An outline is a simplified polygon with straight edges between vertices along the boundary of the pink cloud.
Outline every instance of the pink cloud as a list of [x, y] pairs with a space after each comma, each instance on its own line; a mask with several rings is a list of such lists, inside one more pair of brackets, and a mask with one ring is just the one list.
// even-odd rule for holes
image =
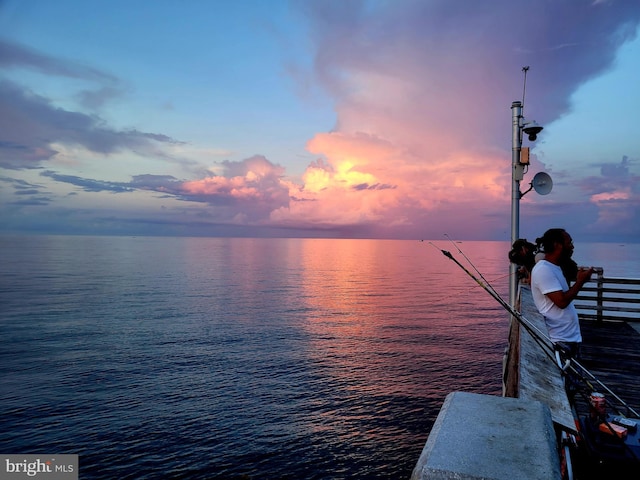
[[288, 183], [282, 180], [283, 168], [272, 163], [262, 156], [255, 156], [240, 162], [232, 162], [226, 161], [221, 163], [222, 174], [191, 181], [180, 182], [174, 181], [162, 186], [160, 190], [156, 185], [153, 189], [170, 193], [190, 201], [205, 202], [216, 207], [216, 218], [220, 221], [242, 224], [258, 224], [268, 217], [270, 212], [279, 208], [287, 206], [290, 200]]
[[279, 179], [283, 172], [282, 167], [273, 164], [261, 156], [255, 156], [240, 162], [231, 162], [227, 161], [222, 163], [224, 174], [220, 176], [214, 176], [192, 181], [183, 182], [181, 186], [181, 192], [188, 195], [203, 196], [225, 197], [229, 199], [258, 201], [266, 197], [279, 194], [283, 189]]
[[[494, 223], [481, 218], [490, 215], [492, 210], [503, 210], [505, 194], [503, 178], [505, 174], [493, 157], [483, 157], [474, 152], [454, 151], [436, 161], [426, 162], [419, 152], [400, 147], [380, 138], [362, 133], [350, 134], [336, 132], [317, 134], [308, 144], [308, 150], [325, 158], [310, 165], [302, 177], [302, 186], [290, 185], [290, 196], [296, 200], [270, 214], [271, 221], [285, 225], [329, 226], [359, 226], [377, 230], [400, 229], [417, 238], [428, 232], [437, 231], [442, 235], [444, 226], [449, 231], [460, 230], [458, 207], [467, 212], [475, 211], [474, 220], [465, 223], [466, 227], [474, 223], [480, 231], [495, 227]], [[483, 205], [483, 211], [478, 210], [478, 205]]]
[[[236, 225], [315, 228], [414, 238], [441, 235], [503, 238], [509, 208], [511, 183], [511, 101], [522, 99], [522, 66], [530, 65], [525, 115], [546, 124], [571, 111], [571, 96], [581, 85], [612, 67], [618, 47], [635, 37], [640, 19], [640, 3], [636, 0], [597, 1], [565, 0], [534, 6], [530, 0], [496, 0], [477, 2], [442, 0], [375, 2], [352, 0], [346, 2], [318, 1], [293, 3], [302, 14], [297, 30], [309, 33], [309, 41], [295, 47], [308, 48], [301, 65], [288, 65], [303, 90], [320, 88], [330, 96], [337, 115], [334, 130], [309, 135], [307, 149], [315, 158], [298, 178], [290, 178], [283, 167], [259, 154], [241, 161], [214, 162], [211, 169], [201, 168], [201, 158], [220, 158], [217, 153], [198, 153], [196, 180], [183, 181], [170, 175], [134, 175], [132, 183], [107, 182], [48, 172], [43, 176], [92, 191], [130, 192], [136, 189], [160, 193], [197, 204], [195, 210], [212, 222]], [[66, 146], [104, 157], [122, 152], [193, 166], [197, 160], [181, 158], [195, 155], [188, 146], [160, 133], [110, 128], [101, 117], [67, 110], [5, 78], [0, 85], [0, 123], [8, 140], [0, 143], [0, 163], [7, 169], [36, 169], [56, 156], [60, 164]], [[602, 164], [601, 176], [576, 179], [577, 171], [554, 172], [555, 178], [579, 191], [573, 198], [552, 205], [560, 220], [580, 221], [579, 215], [588, 208], [595, 226], [638, 228], [638, 177], [632, 173], [638, 160], [625, 157], [620, 164]], [[92, 95], [81, 94], [85, 105], [100, 106], [104, 100], [123, 91], [119, 80], [103, 72], [55, 59], [4, 41], [0, 64], [8, 68], [24, 67], [45, 74], [91, 82]], [[532, 168], [543, 167], [532, 145]], [[548, 223], [550, 217], [540, 209], [539, 218]]]
[[593, 203], [600, 204], [613, 201], [626, 200], [631, 199], [631, 193], [628, 191], [616, 191], [612, 192], [607, 192], [594, 195], [590, 198]]
[[[356, 1], [334, 6], [319, 2], [306, 5], [317, 51], [312, 75], [336, 100], [337, 123], [334, 133], [319, 133], [308, 142], [308, 150], [326, 159], [326, 164], [309, 166], [303, 178], [305, 193], [317, 201], [292, 205], [288, 215], [339, 221], [396, 225], [433, 229], [462, 223], [480, 233], [504, 228], [504, 217], [508, 217], [511, 183], [510, 102], [522, 99], [522, 66], [535, 62], [535, 75], [530, 75], [527, 89], [535, 94], [536, 102], [524, 112], [545, 123], [557, 118], [570, 109], [570, 95], [577, 87], [612, 64], [617, 47], [634, 36], [640, 13], [640, 5], [631, 2], [593, 3], [575, 0], [534, 9], [525, 1], [499, 0], [462, 4], [448, 1], [394, 2], [373, 7]], [[355, 185], [385, 185], [393, 188], [358, 190]]]

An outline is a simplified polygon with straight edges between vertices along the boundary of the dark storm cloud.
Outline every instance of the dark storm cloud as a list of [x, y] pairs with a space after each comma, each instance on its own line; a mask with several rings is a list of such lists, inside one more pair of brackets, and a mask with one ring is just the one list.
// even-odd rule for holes
[[510, 101], [522, 100], [522, 66], [532, 66], [527, 81], [527, 98], [536, 98], [524, 113], [541, 122], [548, 123], [570, 110], [572, 93], [581, 85], [611, 68], [619, 46], [636, 37], [640, 13], [640, 2], [636, 0], [597, 1], [579, 0], [543, 0], [535, 2], [528, 0], [498, 0], [474, 2], [450, 0], [380, 2], [375, 4], [358, 1], [339, 2], [328, 1], [296, 2], [311, 24], [317, 51], [312, 73], [345, 107], [362, 108], [351, 79], [374, 72], [396, 77], [412, 85], [411, 112], [402, 112], [427, 130], [442, 128], [446, 131], [457, 130], [466, 142], [493, 145], [502, 140], [504, 126], [498, 122], [481, 122], [483, 118], [507, 118]]
[[18, 190], [19, 189], [33, 189], [40, 188], [40, 185], [34, 184], [21, 179], [17, 179], [8, 177], [0, 177], [0, 181], [12, 185], [14, 189]]
[[0, 80], [0, 128], [5, 139], [0, 145], [0, 167], [11, 169], [34, 168], [58, 153], [50, 147], [55, 142], [71, 145], [78, 145], [97, 153], [108, 154], [127, 149], [142, 154], [156, 153], [154, 145], [158, 143], [171, 144], [180, 143], [163, 134], [143, 132], [136, 130], [115, 130], [106, 125], [100, 117], [79, 112], [69, 111], [55, 106], [46, 98], [24, 90], [12, 82]]
[[631, 162], [627, 155], [624, 155], [620, 163], [605, 163], [601, 165], [601, 173], [603, 177], [616, 178], [628, 178], [630, 174], [630, 170]]
[[119, 79], [108, 73], [95, 68], [72, 61], [49, 56], [19, 44], [0, 38], [0, 67], [7, 69], [13, 68], [18, 69], [29, 69], [46, 75], [63, 77], [88, 81], [99, 86], [94, 89], [81, 90], [77, 95], [80, 104], [90, 109], [97, 109], [109, 101], [122, 95], [124, 90]]
[[39, 206], [48, 205], [52, 199], [48, 196], [44, 196], [45, 193], [49, 193], [40, 185], [34, 184], [23, 180], [7, 177], [0, 177], [0, 181], [8, 185], [14, 189], [13, 194], [19, 200], [8, 201], [7, 203], [11, 205], [23, 206], [28, 205], [35, 205]]
[[0, 181], [13, 189], [13, 194], [15, 198], [13, 200], [7, 197], [6, 205], [9, 205], [13, 207], [36, 206], [46, 206], [50, 204], [52, 200], [45, 188], [40, 185], [25, 181], [25, 180], [6, 177], [0, 177]]
[[159, 191], [160, 192], [176, 192], [181, 184], [182, 182], [170, 175], [163, 175], [141, 174], [132, 177], [132, 181], [130, 185], [135, 188]]
[[78, 79], [82, 79], [106, 83], [114, 84], [118, 82], [117, 78], [109, 74], [94, 68], [71, 61], [52, 57], [38, 52], [27, 47], [11, 42], [6, 39], [0, 38], [0, 67], [5, 69], [12, 68], [25, 68], [35, 70], [45, 74]]
[[[56, 143], [81, 146], [96, 153], [108, 154], [123, 150], [132, 150], [139, 154], [152, 154], [163, 157], [154, 144], [178, 143], [166, 135], [139, 131], [134, 129], [118, 130], [110, 127], [100, 116], [66, 109], [56, 106], [50, 99], [29, 90], [6, 78], [0, 78], [0, 129], [2, 136], [0, 143], [0, 167], [11, 169], [35, 168], [58, 153], [52, 145]], [[76, 95], [84, 106], [96, 108], [121, 93], [122, 87], [117, 78], [100, 70], [70, 61], [52, 57], [0, 38], [0, 67], [6, 71], [10, 69], [31, 69], [47, 75], [85, 80], [96, 87], [81, 91]]]
[[51, 197], [41, 196], [33, 196], [26, 199], [22, 199], [15, 201], [9, 202], [10, 205], [15, 206], [21, 207], [26, 206], [46, 206], [50, 204], [52, 200]]
[[16, 188], [15, 192], [13, 193], [16, 195], [32, 195], [40, 193], [39, 190], [35, 189], [26, 189]]
[[625, 201], [630, 202], [639, 202], [640, 199], [636, 198], [640, 192], [640, 176], [632, 174], [630, 168], [633, 162], [629, 157], [625, 155], [620, 162], [603, 163], [599, 164], [601, 175], [585, 177], [579, 181], [579, 187], [586, 193], [591, 195], [627, 189], [631, 196]]
[[104, 191], [116, 193], [131, 192], [135, 190], [128, 183], [114, 182], [90, 179], [83, 178], [78, 176], [58, 174], [52, 171], [45, 171], [40, 174], [51, 179], [59, 182], [66, 183], [77, 186], [88, 192], [102, 192]]

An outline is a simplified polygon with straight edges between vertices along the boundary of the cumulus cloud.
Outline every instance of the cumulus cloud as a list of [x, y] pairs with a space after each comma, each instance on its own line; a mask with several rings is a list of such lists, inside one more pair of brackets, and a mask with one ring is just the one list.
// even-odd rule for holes
[[[309, 74], [336, 98], [337, 122], [336, 133], [319, 133], [309, 143], [309, 151], [326, 157], [331, 169], [310, 167], [304, 179], [306, 191], [315, 191], [322, 201], [303, 204], [304, 218], [336, 216], [347, 221], [402, 221], [440, 226], [443, 212], [458, 204], [457, 216], [470, 220], [469, 212], [477, 212], [492, 229], [500, 228], [495, 221], [507, 208], [510, 154], [505, 147], [511, 102], [522, 99], [522, 66], [534, 64], [535, 75], [529, 75], [527, 88], [537, 99], [532, 109], [525, 102], [525, 116], [531, 112], [545, 124], [571, 111], [570, 95], [582, 84], [611, 67], [618, 47], [635, 36], [640, 16], [640, 4], [634, 1], [604, 2], [569, 1], [548, 3], [542, 8], [532, 8], [530, 2], [508, 0], [468, 3], [437, 0], [426, 2], [410, 1], [372, 4], [367, 2], [300, 2], [311, 26], [316, 49], [315, 61]], [[353, 179], [353, 185], [392, 184], [394, 189], [374, 193], [363, 189], [341, 189]], [[611, 175], [624, 173], [624, 166], [603, 167]], [[478, 213], [472, 206], [482, 204], [484, 208]]]
[[289, 189], [286, 182], [282, 178], [284, 172], [283, 168], [272, 163], [263, 156], [257, 155], [239, 162], [224, 161], [219, 164], [223, 174], [210, 176], [201, 179], [181, 182], [173, 186], [172, 193], [182, 199], [190, 201], [204, 202], [218, 209], [217, 215], [241, 224], [254, 222], [261, 223], [267, 220], [271, 211], [285, 207], [289, 204]]
[[[108, 191], [121, 194], [140, 189], [208, 206], [211, 217], [228, 223], [285, 227], [355, 229], [372, 232], [391, 228], [416, 238], [447, 232], [462, 236], [466, 230], [481, 236], [503, 231], [510, 190], [510, 102], [523, 99], [521, 67], [532, 64], [526, 91], [535, 95], [535, 102], [525, 104], [525, 115], [546, 124], [571, 111], [571, 94], [585, 82], [611, 68], [618, 47], [635, 36], [640, 17], [640, 4], [636, 0], [544, 2], [536, 9], [526, 0], [495, 0], [484, 2], [459, 2], [448, 0], [376, 2], [337, 1], [294, 2], [310, 31], [313, 63], [290, 67], [302, 85], [320, 85], [334, 100], [337, 117], [334, 131], [314, 134], [306, 146], [315, 159], [295, 181], [273, 160], [257, 155], [238, 162], [210, 160], [209, 170], [198, 169], [194, 178], [186, 180], [169, 175], [141, 174], [124, 183], [88, 179], [46, 171], [43, 175], [89, 192]], [[167, 158], [179, 143], [166, 134], [114, 129], [97, 115], [62, 109], [49, 100], [8, 80], [0, 81], [0, 166], [11, 169], [40, 168], [57, 154], [56, 145], [77, 145], [103, 155], [124, 151]], [[96, 108], [120, 92], [119, 80], [109, 74], [65, 60], [53, 58], [4, 41], [0, 45], [0, 66], [34, 69], [47, 74], [94, 81], [95, 89], [78, 93], [83, 105]], [[581, 186], [593, 205], [602, 209], [637, 201], [638, 187], [629, 158], [618, 164], [602, 164], [600, 178], [583, 179]]]
[[47, 170], [39, 174], [55, 181], [75, 186], [86, 192], [128, 193], [138, 190], [158, 193], [162, 196], [169, 196], [187, 202], [203, 203], [216, 208], [216, 212], [211, 216], [219, 220], [241, 224], [261, 223], [267, 221], [272, 211], [287, 207], [290, 201], [290, 189], [299, 188], [282, 178], [284, 171], [282, 167], [272, 163], [262, 156], [255, 156], [238, 162], [224, 161], [219, 164], [222, 175], [213, 175], [196, 180], [184, 181], [170, 175], [141, 174], [133, 176], [131, 182], [116, 182], [93, 179], [72, 175], [66, 175]]

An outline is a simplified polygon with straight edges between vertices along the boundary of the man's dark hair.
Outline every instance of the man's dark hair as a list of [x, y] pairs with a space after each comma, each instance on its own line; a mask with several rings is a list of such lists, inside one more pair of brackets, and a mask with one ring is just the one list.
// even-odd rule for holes
[[555, 242], [556, 243], [564, 244], [566, 231], [561, 228], [553, 228], [546, 231], [542, 237], [536, 239], [536, 243], [539, 249], [545, 252], [549, 252], [553, 251]]
[[[536, 243], [539, 249], [545, 252], [552, 252], [556, 243], [564, 244], [566, 232], [563, 228], [554, 228], [546, 231], [542, 237], [536, 239]], [[577, 279], [578, 266], [576, 262], [570, 258], [565, 258], [560, 265], [564, 276], [569, 284]]]

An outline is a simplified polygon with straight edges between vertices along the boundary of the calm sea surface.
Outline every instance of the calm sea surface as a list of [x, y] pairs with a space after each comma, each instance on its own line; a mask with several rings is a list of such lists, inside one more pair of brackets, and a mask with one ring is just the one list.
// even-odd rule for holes
[[[428, 242], [364, 240], [76, 237], [0, 237], [2, 274], [0, 282], [0, 452], [20, 454], [79, 454], [81, 479], [143, 479], [168, 478], [201, 479], [408, 479], [446, 394], [455, 390], [500, 395], [501, 362], [507, 336], [508, 316], [495, 301]], [[458, 246], [501, 294], [508, 298], [507, 242], [434, 242], [463, 260]], [[576, 244], [577, 263], [604, 266], [606, 276], [640, 277], [640, 245]]]

